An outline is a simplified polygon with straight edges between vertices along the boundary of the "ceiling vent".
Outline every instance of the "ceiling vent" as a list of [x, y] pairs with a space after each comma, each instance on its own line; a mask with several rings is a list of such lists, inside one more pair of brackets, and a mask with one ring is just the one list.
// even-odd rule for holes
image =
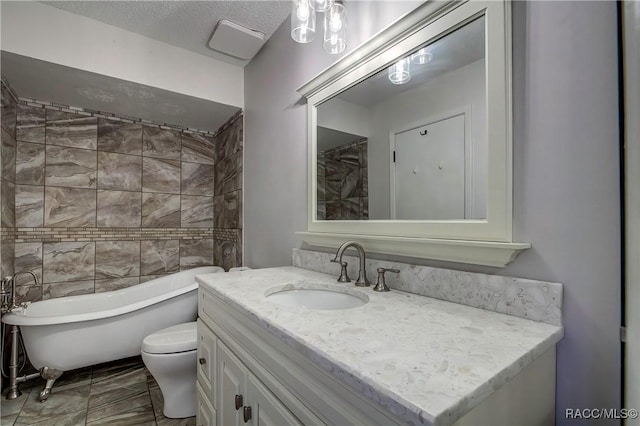
[[225, 19], [219, 21], [215, 28], [212, 36], [209, 42], [209, 47], [213, 50], [238, 59], [245, 60], [251, 59], [260, 49], [265, 41], [265, 34], [258, 31], [252, 30]]

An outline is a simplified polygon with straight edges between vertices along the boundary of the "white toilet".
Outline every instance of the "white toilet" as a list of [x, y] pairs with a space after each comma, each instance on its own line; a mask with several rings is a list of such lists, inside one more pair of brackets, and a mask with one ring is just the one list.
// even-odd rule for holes
[[189, 322], [163, 329], [145, 337], [142, 344], [142, 358], [144, 363], [157, 382], [161, 390], [164, 401], [163, 415], [168, 418], [183, 418], [195, 416], [197, 408], [196, 395], [197, 353], [197, 337], [196, 322]]

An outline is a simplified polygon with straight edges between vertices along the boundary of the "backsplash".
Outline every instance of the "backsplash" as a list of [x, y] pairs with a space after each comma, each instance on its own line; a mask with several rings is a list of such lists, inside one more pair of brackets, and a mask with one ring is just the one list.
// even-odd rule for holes
[[[562, 284], [542, 281], [437, 268], [371, 259], [367, 259], [366, 273], [373, 286], [377, 278], [377, 267], [400, 269], [400, 274], [385, 273], [386, 284], [392, 289], [398, 290], [523, 318], [558, 326], [562, 326], [562, 301], [563, 289]], [[340, 271], [339, 264], [329, 262], [336, 254], [297, 249], [293, 249], [292, 261], [293, 266], [338, 276]], [[348, 273], [353, 282], [358, 275], [359, 257], [345, 255], [342, 259], [348, 263]]]
[[[14, 170], [15, 194], [15, 219], [13, 223], [3, 217], [2, 230], [3, 240], [14, 244], [14, 267], [16, 271], [30, 270], [38, 275], [43, 287], [32, 286], [27, 276], [21, 276], [17, 283], [20, 300], [33, 300], [105, 291], [131, 286], [163, 275], [198, 266], [217, 265], [226, 269], [242, 265], [242, 181], [243, 115], [237, 113], [215, 133], [164, 125], [40, 101], [20, 98], [16, 108], [14, 162], [6, 161], [8, 171]], [[3, 209], [10, 209], [11, 197], [3, 195]]]

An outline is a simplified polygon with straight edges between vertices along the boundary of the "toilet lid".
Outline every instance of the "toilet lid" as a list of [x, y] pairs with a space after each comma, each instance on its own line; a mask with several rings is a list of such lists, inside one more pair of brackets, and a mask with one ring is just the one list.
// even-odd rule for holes
[[142, 351], [148, 353], [163, 354], [183, 352], [197, 349], [197, 333], [196, 322], [190, 322], [181, 324], [160, 330], [144, 338], [142, 345]]

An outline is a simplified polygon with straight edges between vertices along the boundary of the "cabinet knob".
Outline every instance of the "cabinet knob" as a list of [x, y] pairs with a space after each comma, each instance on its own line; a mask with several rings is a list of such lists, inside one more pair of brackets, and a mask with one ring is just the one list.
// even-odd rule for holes
[[241, 395], [236, 394], [235, 397], [235, 406], [236, 410], [239, 410], [243, 405], [243, 396]]
[[204, 358], [199, 358], [199, 364], [203, 365], [206, 364], [206, 359]]
[[243, 419], [246, 424], [251, 418], [252, 416], [252, 411], [250, 406], [247, 406], [243, 408]]

